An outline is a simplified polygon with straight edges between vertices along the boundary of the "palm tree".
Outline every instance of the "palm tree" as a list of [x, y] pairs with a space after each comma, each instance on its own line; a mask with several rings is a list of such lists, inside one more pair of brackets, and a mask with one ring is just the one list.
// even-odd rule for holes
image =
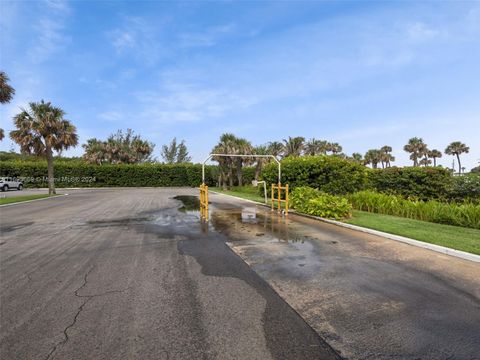
[[446, 149], [445, 148], [445, 153], [449, 155], [453, 155], [457, 157], [458, 162], [459, 166], [459, 173], [461, 173], [461, 168], [462, 170], [460, 159], [460, 155], [463, 153], [468, 153], [469, 151], [469, 147], [465, 144], [459, 141], [455, 141], [448, 145]]
[[[233, 157], [222, 157], [219, 156], [211, 158], [219, 163], [219, 183], [225, 190], [227, 187], [227, 180], [228, 180], [230, 188], [233, 187], [233, 165], [234, 167]], [[235, 154], [236, 147], [235, 143], [237, 139], [234, 134], [229, 133], [225, 133], [221, 135], [219, 143], [216, 145], [212, 151], [212, 153], [221, 154]]]
[[[8, 84], [9, 78], [5, 72], [1, 71], [0, 72], [0, 103], [4, 104], [10, 102], [15, 92], [14, 88]], [[4, 137], [4, 130], [0, 128], [0, 141], [2, 141]]]
[[10, 85], [8, 84], [9, 78], [5, 72], [1, 71], [0, 72], [0, 103], [4, 104], [10, 102], [15, 92], [14, 88]]
[[376, 149], [371, 149], [367, 151], [364, 157], [364, 159], [365, 165], [372, 164], [372, 168], [376, 169], [378, 166], [378, 164], [381, 160], [381, 154], [380, 150]]
[[337, 143], [328, 143], [327, 147], [327, 151], [331, 151], [333, 155], [334, 154], [337, 154], [342, 152], [342, 146]]
[[78, 139], [75, 126], [71, 124], [68, 120], [64, 119], [65, 112], [60, 108], [52, 106], [50, 102], [45, 103], [43, 100], [38, 103], [33, 102], [29, 103], [29, 109], [24, 109], [14, 117], [14, 123], [17, 129], [10, 132], [10, 136], [20, 147], [22, 153], [33, 153], [38, 156], [45, 156], [47, 161], [49, 194], [55, 194], [54, 177], [53, 151], [61, 151], [77, 145]]
[[395, 161], [395, 158], [392, 154], [391, 156], [392, 149], [393, 148], [385, 144], [380, 150], [381, 154], [381, 158], [382, 168], [391, 166], [391, 162]]
[[405, 151], [411, 153], [410, 158], [414, 162], [414, 166], [418, 166], [418, 159], [421, 158], [426, 151], [428, 146], [424, 143], [422, 138], [419, 138], [415, 137], [410, 139], [409, 138], [408, 144], [405, 145], [404, 148]]
[[87, 163], [95, 164], [100, 165], [103, 163], [107, 162], [107, 158], [106, 143], [95, 138], [87, 139], [87, 143], [82, 145], [85, 151], [83, 157]]
[[433, 162], [434, 166], [437, 166], [436, 161], [437, 158], [441, 158], [442, 157], [442, 153], [438, 150], [434, 149], [427, 151], [427, 155], [428, 157], [433, 159]]
[[303, 137], [290, 137], [289, 135], [288, 139], [283, 139], [285, 150], [285, 156], [300, 156], [302, 152], [304, 146], [305, 138]]
[[419, 165], [422, 166], [422, 165], [426, 167], [430, 165], [431, 165], [432, 161], [426, 157], [422, 158], [419, 162]]
[[[244, 154], [249, 155], [253, 153], [253, 147], [251, 143], [247, 140], [243, 138], [236, 138], [234, 142], [234, 150], [235, 154], [240, 155]], [[243, 185], [243, 178], [242, 167], [245, 162], [250, 163], [253, 159], [250, 157], [236, 157], [233, 159], [236, 166], [236, 168], [238, 185], [241, 186]]]
[[[254, 159], [256, 160], [255, 175], [254, 180], [258, 180], [259, 177], [264, 164], [269, 162], [268, 158], [261, 157]], [[267, 145], [260, 145], [253, 148], [253, 154], [258, 155], [270, 155]]]
[[281, 156], [284, 152], [285, 149], [283, 144], [282, 143], [277, 141], [273, 141], [268, 143], [268, 153], [277, 157]]
[[356, 152], [352, 154], [352, 159], [357, 163], [362, 164], [364, 160], [363, 161], [363, 157], [362, 154]]
[[313, 156], [319, 154], [319, 142], [321, 141], [314, 139], [316, 138], [312, 138], [305, 143], [304, 150], [304, 154]]

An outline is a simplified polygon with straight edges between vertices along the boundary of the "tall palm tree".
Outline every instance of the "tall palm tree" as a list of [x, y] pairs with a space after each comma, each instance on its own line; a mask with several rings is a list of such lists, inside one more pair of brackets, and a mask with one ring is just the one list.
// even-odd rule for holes
[[[243, 138], [236, 138], [234, 142], [234, 150], [235, 154], [240, 155], [244, 154], [249, 155], [253, 153], [253, 147], [251, 143], [247, 140]], [[241, 186], [243, 185], [243, 175], [242, 168], [244, 163], [251, 163], [252, 159], [251, 157], [236, 157], [233, 159], [236, 166], [236, 169], [238, 185]]]
[[465, 144], [459, 141], [455, 141], [448, 145], [446, 149], [445, 148], [445, 153], [449, 155], [453, 155], [456, 156], [458, 161], [459, 173], [461, 173], [461, 168], [462, 170], [460, 159], [460, 155], [463, 153], [468, 153], [469, 151], [469, 147]]
[[304, 137], [290, 137], [289, 135], [288, 139], [283, 139], [285, 150], [285, 156], [301, 156], [304, 145], [305, 139]]
[[418, 159], [421, 158], [426, 151], [428, 146], [424, 143], [422, 138], [415, 137], [410, 139], [409, 138], [408, 144], [405, 145], [404, 148], [405, 151], [410, 153], [410, 159], [414, 161], [414, 166], [418, 166]]
[[[15, 92], [14, 88], [8, 84], [9, 78], [5, 72], [1, 71], [0, 72], [0, 103], [4, 104], [10, 102]], [[4, 130], [0, 128], [0, 141], [2, 141], [4, 137]]]
[[31, 102], [28, 109], [24, 109], [14, 117], [14, 123], [17, 129], [10, 132], [10, 136], [20, 147], [22, 153], [32, 153], [38, 156], [45, 156], [47, 161], [49, 194], [55, 194], [53, 155], [53, 151], [61, 151], [77, 145], [78, 139], [75, 126], [71, 124], [68, 120], [64, 119], [65, 112], [60, 108], [52, 106], [50, 102], [44, 102], [43, 99], [40, 103]]
[[268, 153], [277, 157], [281, 156], [284, 152], [284, 145], [280, 142], [278, 141], [268, 142]]
[[[233, 172], [234, 164], [233, 157], [219, 157], [213, 157], [212, 159], [218, 162], [220, 171], [219, 174], [219, 183], [225, 190], [227, 187], [227, 179], [230, 187], [233, 187]], [[237, 139], [235, 135], [230, 133], [225, 133], [221, 135], [219, 143], [216, 145], [212, 151], [212, 153], [223, 154], [235, 154], [236, 147], [235, 143]]]
[[436, 161], [437, 158], [441, 158], [442, 157], [442, 153], [438, 150], [434, 149], [427, 151], [427, 156], [432, 159], [433, 159], [433, 162], [434, 166], [437, 166]]

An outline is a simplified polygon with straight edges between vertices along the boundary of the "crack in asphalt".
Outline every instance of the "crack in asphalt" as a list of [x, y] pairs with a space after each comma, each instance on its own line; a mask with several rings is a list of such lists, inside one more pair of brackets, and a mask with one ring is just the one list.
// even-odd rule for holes
[[115, 293], [121, 293], [130, 289], [131, 287], [119, 290], [112, 290], [97, 294], [85, 295], [80, 295], [79, 293], [88, 283], [88, 277], [95, 267], [96, 266], [92, 266], [85, 274], [83, 284], [78, 288], [74, 291], [74, 295], [79, 298], [83, 298], [86, 299], [78, 308], [72, 322], [63, 330], [64, 338], [63, 340], [54, 345], [44, 360], [49, 360], [53, 355], [59, 347], [65, 344], [69, 341], [68, 330], [74, 327], [82, 311], [89, 301], [96, 297], [102, 296]]

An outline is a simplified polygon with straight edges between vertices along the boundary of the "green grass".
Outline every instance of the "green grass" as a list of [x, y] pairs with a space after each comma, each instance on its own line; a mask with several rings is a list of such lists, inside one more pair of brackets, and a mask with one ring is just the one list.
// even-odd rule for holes
[[13, 197], [3, 198], [0, 197], [0, 205], [2, 205], [26, 201], [33, 200], [50, 197], [51, 196], [58, 196], [56, 195], [41, 194], [37, 194], [35, 195], [25, 195], [17, 196]]
[[406, 237], [467, 252], [480, 255], [480, 230], [456, 226], [446, 225], [399, 217], [353, 210], [353, 218], [343, 221], [347, 223]]
[[[210, 187], [209, 190], [234, 196], [263, 203], [265, 202], [264, 196], [259, 195], [259, 191], [257, 187], [249, 186], [243, 186], [241, 187], [234, 187], [229, 190], [223, 190], [219, 187]], [[267, 187], [267, 196], [269, 195], [268, 190], [269, 190]]]

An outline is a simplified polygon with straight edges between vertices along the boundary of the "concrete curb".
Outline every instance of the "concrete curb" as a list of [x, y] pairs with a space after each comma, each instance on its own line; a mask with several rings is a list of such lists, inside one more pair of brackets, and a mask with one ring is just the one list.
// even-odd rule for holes
[[[480, 263], [480, 256], [473, 254], [449, 248], [438, 245], [432, 244], [409, 238], [380, 231], [345, 223], [339, 221], [327, 219], [311, 215], [303, 214], [294, 211], [290, 211], [296, 215], [321, 221], [331, 224], [377, 236], [419, 247], [447, 255], [457, 257], [466, 260]], [[232, 195], [211, 191], [213, 193], [221, 195], [228, 196], [245, 201], [268, 207], [268, 205], [251, 200], [245, 199]]]
[[24, 204], [38, 201], [51, 199], [69, 195], [70, 194], [58, 194], [55, 196], [47, 197], [38, 199], [34, 199], [30, 200], [15, 202], [13, 203], [0, 205], [0, 208], [3, 207], [11, 206], [16, 205]]

